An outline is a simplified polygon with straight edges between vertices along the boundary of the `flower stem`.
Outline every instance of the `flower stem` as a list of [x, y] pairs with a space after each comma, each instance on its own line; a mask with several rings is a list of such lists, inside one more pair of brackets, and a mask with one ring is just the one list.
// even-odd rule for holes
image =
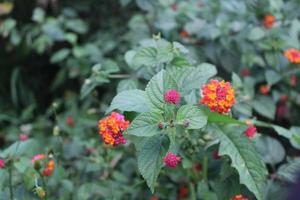
[[132, 76], [129, 74], [111, 74], [107, 76], [110, 78], [129, 78]]
[[208, 181], [207, 177], [208, 165], [208, 157], [205, 155], [203, 159], [203, 179], [206, 184], [207, 184], [207, 179]]
[[47, 197], [48, 195], [46, 182], [44, 176], [40, 173], [42, 181], [42, 183], [45, 193], [45, 198], [43, 199], [47, 200]]
[[10, 166], [9, 169], [9, 185], [10, 195], [10, 199], [13, 200], [14, 199], [13, 192], [12, 177], [12, 166]]

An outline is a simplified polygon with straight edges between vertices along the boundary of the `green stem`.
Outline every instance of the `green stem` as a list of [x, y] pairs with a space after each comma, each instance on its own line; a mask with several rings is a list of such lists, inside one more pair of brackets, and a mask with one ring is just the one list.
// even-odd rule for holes
[[45, 200], [47, 200], [47, 197], [48, 195], [46, 182], [44, 176], [40, 173], [42, 181], [43, 188], [45, 192]]
[[111, 74], [107, 76], [110, 78], [129, 78], [132, 76], [129, 74]]
[[207, 184], [208, 178], [207, 180], [208, 168], [208, 157], [205, 155], [203, 159], [203, 179], [206, 184]]
[[10, 195], [10, 199], [13, 200], [14, 199], [13, 192], [12, 177], [12, 166], [13, 165], [9, 166], [9, 185]]

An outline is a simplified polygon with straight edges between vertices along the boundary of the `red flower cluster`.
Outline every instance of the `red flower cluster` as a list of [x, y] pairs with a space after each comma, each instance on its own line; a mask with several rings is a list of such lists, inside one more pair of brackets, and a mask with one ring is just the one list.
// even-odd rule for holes
[[179, 188], [178, 193], [178, 198], [181, 199], [187, 198], [189, 194], [189, 190], [188, 187], [184, 186], [183, 186]]
[[266, 85], [262, 85], [262, 87], [261, 85], [259, 89], [261, 94], [266, 95], [270, 92], [270, 86]]
[[184, 39], [189, 37], [189, 33], [188, 32], [183, 30], [183, 31], [180, 32], [181, 39], [182, 37]]
[[72, 116], [68, 116], [66, 119], [66, 124], [69, 126], [73, 126], [74, 124], [74, 120]]
[[217, 152], [216, 150], [212, 152], [212, 155], [213, 159], [217, 160], [221, 158], [221, 155], [220, 157], [218, 150]]
[[43, 171], [43, 175], [46, 176], [51, 176], [54, 170], [55, 164], [54, 160], [50, 160], [46, 165], [44, 170]]
[[1, 159], [0, 160], [0, 169], [3, 169], [5, 166], [6, 165], [5, 160]]
[[297, 77], [294, 75], [293, 74], [290, 78], [290, 85], [292, 86], [296, 86], [297, 84]]
[[246, 137], [250, 138], [254, 137], [255, 133], [256, 135], [257, 130], [255, 126], [251, 125], [249, 126], [248, 127], [245, 131], [244, 133]]
[[[52, 175], [53, 172], [55, 167], [55, 161], [52, 159], [48, 161], [45, 165], [45, 167], [42, 172], [43, 176], [47, 176], [47, 177]], [[44, 154], [39, 154], [35, 155], [32, 159], [33, 160], [31, 160], [34, 165], [35, 169], [39, 171], [41, 166], [40, 167], [40, 163], [35, 163], [37, 162], [45, 159], [46, 157], [46, 155]]]
[[99, 130], [99, 134], [101, 135], [103, 140], [105, 144], [108, 144], [114, 146], [121, 144], [125, 144], [126, 142], [125, 137], [124, 139], [123, 132], [128, 128], [129, 124], [129, 121], [124, 120], [124, 116], [118, 113], [114, 112], [112, 112], [111, 115], [99, 121], [98, 126]]
[[300, 52], [299, 50], [294, 48], [291, 48], [289, 49], [284, 52], [284, 56], [289, 60], [289, 62], [293, 63], [298, 64], [300, 63]]
[[263, 20], [263, 24], [265, 28], [269, 29], [273, 27], [275, 21], [275, 17], [272, 15], [266, 15]]
[[163, 159], [164, 162], [167, 167], [174, 168], [178, 165], [181, 160], [181, 157], [175, 156], [177, 155], [171, 152], [169, 152]]
[[178, 104], [180, 101], [180, 97], [181, 97], [180, 93], [176, 90], [172, 89], [173, 90], [169, 90], [165, 93], [164, 98], [165, 102], [172, 104]]
[[19, 140], [21, 141], [25, 141], [29, 138], [28, 137], [26, 134], [22, 133], [19, 135]]
[[235, 92], [230, 83], [223, 80], [221, 81], [216, 80], [212, 80], [207, 84], [205, 84], [202, 88], [202, 98], [200, 101], [201, 104], [205, 104], [209, 107], [211, 111], [215, 112], [224, 113], [228, 113], [235, 102]]
[[248, 200], [248, 198], [247, 198], [242, 195], [237, 195], [233, 197], [232, 196], [231, 200]]

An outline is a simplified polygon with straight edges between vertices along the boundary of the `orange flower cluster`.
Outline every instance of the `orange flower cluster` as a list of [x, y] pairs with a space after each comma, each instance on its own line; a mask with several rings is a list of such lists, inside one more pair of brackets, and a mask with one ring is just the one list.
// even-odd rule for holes
[[233, 200], [247, 200], [249, 199], [241, 195], [237, 195], [232, 198], [230, 199]]
[[126, 142], [125, 138], [123, 136], [123, 131], [127, 129], [129, 125], [129, 121], [124, 120], [124, 116], [118, 113], [114, 112], [112, 112], [111, 115], [99, 121], [98, 125], [99, 131], [99, 133], [102, 137], [105, 144], [109, 144], [113, 146], [115, 146], [121, 144], [125, 144]]
[[54, 170], [55, 164], [54, 160], [50, 160], [46, 165], [45, 169], [43, 171], [43, 175], [46, 176], [51, 176]]
[[269, 29], [272, 28], [275, 21], [275, 17], [272, 15], [266, 15], [263, 20], [263, 24], [265, 28]]
[[201, 104], [207, 105], [210, 109], [210, 110], [214, 112], [225, 113], [229, 112], [231, 107], [234, 105], [235, 101], [235, 94], [234, 90], [229, 82], [225, 82], [224, 80], [220, 81], [216, 80], [212, 80], [207, 84], [205, 84], [202, 88], [202, 97], [200, 101]]
[[293, 63], [298, 64], [300, 63], [300, 52], [299, 50], [294, 48], [291, 48], [289, 49], [284, 52], [284, 56], [289, 60], [289, 62]]

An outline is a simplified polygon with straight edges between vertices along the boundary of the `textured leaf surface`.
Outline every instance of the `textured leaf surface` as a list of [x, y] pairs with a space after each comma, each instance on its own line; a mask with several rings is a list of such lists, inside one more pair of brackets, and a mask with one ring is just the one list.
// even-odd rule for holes
[[163, 117], [160, 113], [154, 112], [145, 112], [147, 113], [142, 113], [135, 118], [128, 129], [127, 129], [125, 133], [127, 134], [144, 137], [147, 136], [147, 137], [159, 134], [161, 131], [158, 126], [159, 122], [163, 122]]
[[177, 85], [173, 78], [166, 73], [165, 70], [162, 70], [151, 79], [146, 88], [146, 93], [150, 101], [156, 109], [163, 110], [165, 105], [164, 96], [165, 92], [170, 89], [177, 89]]
[[219, 154], [222, 155], [228, 155], [231, 160], [231, 165], [238, 171], [240, 178], [240, 182], [248, 187], [249, 190], [254, 193], [258, 200], [263, 200], [263, 190], [265, 186], [266, 180], [267, 171], [265, 166], [261, 161], [259, 156], [251, 142], [241, 133], [236, 130], [232, 127], [228, 130], [224, 129], [222, 130], [216, 127], [215, 129], [220, 141]]
[[260, 96], [260, 97], [255, 100], [254, 100], [252, 104], [256, 112], [257, 112], [261, 115], [270, 119], [273, 119], [275, 114], [276, 107], [274, 103], [271, 98], [262, 96]]
[[290, 162], [281, 166], [278, 170], [277, 175], [282, 179], [286, 180], [290, 182], [295, 182], [300, 168], [300, 158], [295, 158], [297, 159], [290, 160]]
[[200, 89], [203, 84], [207, 82], [207, 80], [213, 76], [217, 73], [216, 68], [215, 66], [207, 63], [203, 63], [195, 67], [190, 67], [182, 69], [175, 68], [170, 70], [172, 75], [173, 76], [177, 83], [179, 88], [182, 88], [182, 90], [187, 92], [193, 89]]
[[203, 111], [198, 107], [194, 105], [185, 105], [181, 107], [180, 107], [177, 113], [176, 122], [182, 125], [187, 121], [189, 124], [187, 128], [188, 129], [199, 129], [203, 127], [207, 124], [207, 117]]
[[145, 92], [141, 90], [134, 89], [132, 90], [128, 90], [121, 92], [114, 97], [110, 106], [107, 111], [107, 113], [110, 112], [115, 109], [118, 109], [122, 111], [127, 111], [142, 112], [146, 112], [150, 110], [150, 102], [149, 102]]
[[163, 165], [163, 163], [162, 159], [165, 155], [167, 150], [166, 149], [168, 148], [164, 148], [163, 144], [163, 140], [164, 138], [160, 136], [153, 136], [155, 137], [150, 137], [143, 140], [142, 144], [138, 144], [138, 168], [144, 179], [145, 179], [147, 183], [153, 194], [154, 190], [155, 184], [158, 177], [160, 171]]
[[281, 143], [274, 139], [270, 137], [266, 136], [262, 136], [260, 137], [259, 137], [255, 144], [257, 150], [261, 155], [262, 159], [267, 163], [272, 164], [274, 165], [279, 163], [284, 159], [285, 155], [285, 150]]

